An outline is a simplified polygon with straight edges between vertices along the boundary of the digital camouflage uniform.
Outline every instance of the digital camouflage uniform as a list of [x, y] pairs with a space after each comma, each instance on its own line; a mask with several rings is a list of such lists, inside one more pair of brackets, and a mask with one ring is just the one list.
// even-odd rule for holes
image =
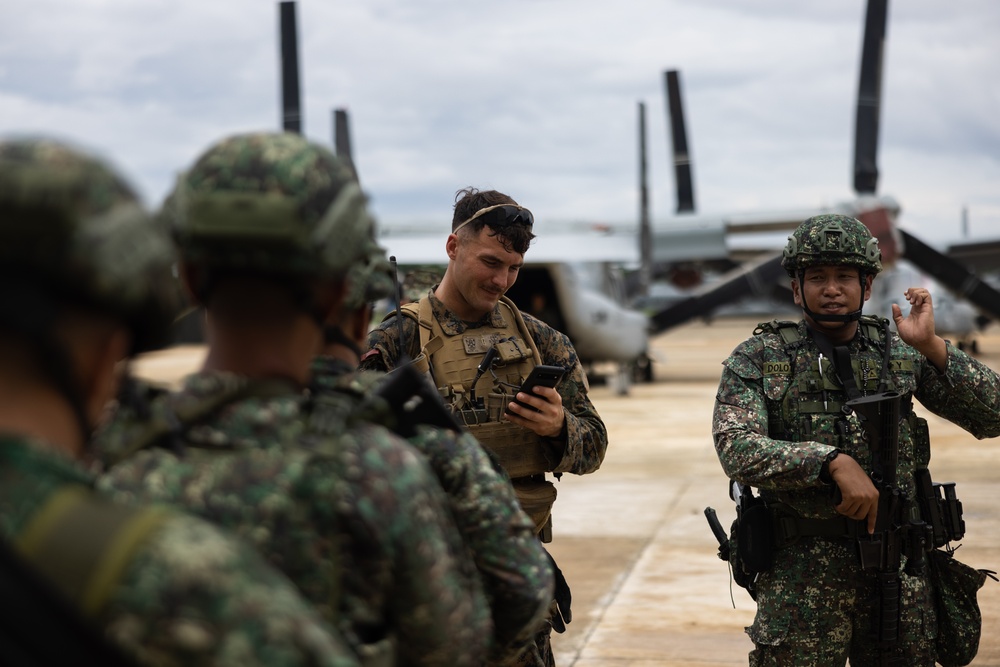
[[[424, 455], [448, 495], [450, 508], [481, 575], [492, 610], [494, 641], [488, 665], [500, 665], [519, 652], [534, 635], [548, 610], [552, 599], [553, 575], [547, 554], [535, 535], [533, 521], [522, 511], [507, 476], [497, 469], [477, 441], [469, 433], [461, 434], [431, 426], [423, 426], [407, 441]], [[337, 413], [345, 420], [358, 410], [373, 387], [386, 377], [380, 372], [357, 372], [347, 361], [320, 355], [313, 364], [313, 392], [318, 395], [315, 409]]]
[[[357, 665], [358, 661], [289, 583], [248, 547], [202, 521], [177, 512], [151, 508], [124, 508], [93, 492], [94, 479], [57, 444], [10, 432], [0, 437], [0, 536], [95, 628], [139, 665]], [[171, 282], [169, 242], [153, 229], [128, 184], [104, 165], [67, 146], [44, 139], [0, 141], [0, 307], [0, 327], [6, 335], [21, 336], [38, 346], [38, 353], [68, 359], [52, 331], [62, 306], [71, 304], [84, 311], [103, 314], [128, 326], [136, 352], [154, 348], [162, 342], [178, 296]], [[38, 371], [69, 404], [86, 400], [68, 363], [46, 368]], [[131, 547], [90, 538], [123, 516], [144, 522], [142, 532], [128, 531]], [[84, 410], [76, 410], [84, 436], [91, 428]], [[71, 526], [58, 522], [68, 515], [76, 520]], [[111, 537], [125, 537], [124, 523]], [[18, 606], [17, 599], [4, 599], [3, 605]], [[85, 657], [66, 655], [67, 664]], [[63, 638], [53, 633], [50, 640], [58, 645]], [[89, 548], [96, 561], [83, 560]], [[53, 511], [58, 501], [66, 514]]]
[[[328, 620], [337, 624], [368, 665], [480, 665], [491, 629], [481, 585], [447, 511], [444, 495], [420, 454], [385, 428], [372, 424], [354, 424], [348, 432], [329, 422], [319, 427], [307, 420], [301, 388], [280, 380], [251, 380], [220, 371], [202, 371], [189, 377], [180, 391], [137, 402], [137, 408], [124, 405], [100, 439], [102, 457], [109, 461], [145, 445], [106, 473], [100, 485], [122, 498], [145, 498], [177, 504], [237, 531], [289, 577]], [[234, 136], [212, 147], [182, 179], [165, 208], [185, 262], [215, 270], [303, 276], [318, 281], [337, 277], [362, 258], [374, 232], [361, 192], [341, 163], [327, 150], [289, 133]], [[311, 315], [308, 297], [299, 304]]]
[[[469, 566], [448, 518], [445, 499], [423, 458], [381, 426], [354, 424], [348, 433], [334, 437], [307, 432], [301, 394], [289, 383], [233, 401], [177, 438], [129, 456], [103, 476], [99, 485], [123, 500], [137, 499], [178, 505], [237, 532], [291, 579], [327, 620], [339, 623], [346, 637], [361, 652], [380, 653], [394, 640], [402, 652], [399, 665], [477, 665], [489, 634], [489, 621], [475, 591], [474, 573], [455, 569]], [[173, 416], [209, 404], [247, 384], [242, 377], [204, 370], [187, 378], [181, 390], [152, 400], [148, 419], [134, 422], [120, 415], [98, 438], [101, 455], [108, 458], [143, 437], [150, 423], [165, 423]]]
[[[605, 455], [608, 443], [606, 427], [588, 397], [586, 378], [575, 351], [568, 337], [528, 314], [521, 313], [529, 334], [537, 346], [542, 363], [570, 369], [557, 389], [561, 396], [566, 419], [563, 433], [551, 445], [552, 458], [557, 461], [552, 469], [557, 475], [563, 473], [586, 474], [598, 469]], [[365, 355], [360, 366], [362, 370], [388, 371], [392, 369], [400, 356], [398, 324], [394, 315], [386, 319], [369, 335], [368, 344], [369, 350]], [[465, 322], [449, 311], [432, 292], [428, 294], [434, 316], [449, 335], [459, 335], [466, 331], [488, 325], [491, 321], [501, 326], [499, 306], [477, 323]], [[551, 623], [544, 626], [531, 646], [519, 656], [515, 664], [527, 667], [553, 665], [550, 641]], [[414, 359], [420, 352], [420, 336], [414, 320], [403, 316], [403, 335], [408, 343], [407, 355]], [[559, 613], [553, 608], [551, 613]]]
[[[142, 665], [198, 665], [333, 665], [348, 667], [360, 664], [342, 640], [335, 640], [317, 612], [306, 603], [291, 584], [263, 561], [256, 552], [201, 520], [173, 512], [135, 550], [103, 607], [89, 619], [116, 645]], [[71, 487], [92, 488], [94, 479], [77, 464], [58, 453], [47, 443], [9, 436], [0, 439], [0, 536], [13, 540], [57, 491]]]
[[[836, 449], [851, 456], [866, 470], [870, 470], [871, 454], [857, 416], [840, 410], [849, 397], [826, 356], [820, 374], [820, 350], [804, 321], [796, 323], [764, 323], [724, 361], [713, 417], [713, 436], [722, 467], [729, 478], [760, 489], [760, 496], [770, 503], [782, 503], [804, 518], [835, 519], [833, 488], [819, 479], [825, 459]], [[861, 569], [853, 540], [806, 536], [776, 550], [774, 566], [757, 579], [757, 616], [747, 631], [756, 646], [750, 657], [750, 665], [843, 665], [849, 657], [853, 666], [878, 664], [877, 645], [871, 638], [872, 602], [876, 595], [875, 571]], [[909, 412], [908, 397], [980, 438], [1000, 436], [1000, 376], [949, 344], [947, 366], [943, 374], [893, 332], [889, 335], [890, 358], [886, 389], [904, 394], [904, 418], [900, 423], [897, 483], [911, 499], [915, 497], [914, 469], [930, 460], [925, 422]], [[938, 627], [926, 576], [911, 576], [901, 569], [901, 622], [898, 654], [907, 665], [933, 665], [933, 642]], [[883, 361], [883, 318], [861, 317], [857, 334], [848, 345], [858, 388], [867, 396], [878, 392]]]

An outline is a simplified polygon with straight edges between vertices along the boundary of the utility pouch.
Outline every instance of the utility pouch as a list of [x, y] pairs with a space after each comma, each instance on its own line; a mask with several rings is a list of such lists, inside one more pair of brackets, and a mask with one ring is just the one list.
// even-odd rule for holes
[[937, 617], [938, 633], [935, 643], [936, 661], [944, 667], [961, 667], [971, 663], [978, 651], [982, 627], [982, 618], [977, 598], [978, 591], [984, 584], [988, 576], [996, 580], [995, 572], [974, 568], [955, 559], [951, 550], [933, 549], [928, 554], [930, 580]]
[[772, 513], [761, 498], [752, 497], [744, 499], [736, 531], [737, 554], [744, 570], [753, 574], [767, 571], [773, 566], [774, 550], [774, 538]]
[[[530, 517], [534, 524], [536, 534], [543, 538], [546, 537], [546, 527], [550, 535], [551, 527], [551, 512], [557, 493], [555, 486], [551, 482], [535, 477], [530, 478], [522, 478], [511, 480], [517, 498], [524, 512]], [[551, 542], [551, 536], [548, 540], [542, 538], [542, 542]]]
[[957, 497], [954, 483], [933, 483], [928, 468], [917, 468], [914, 473], [917, 497], [922, 519], [930, 526], [932, 533], [933, 547], [938, 548], [949, 542], [961, 540], [965, 534], [962, 503]]
[[752, 599], [757, 600], [756, 580], [759, 574], [772, 568], [775, 547], [774, 520], [772, 513], [763, 499], [754, 496], [751, 488], [732, 480], [730, 490], [730, 497], [737, 502], [737, 518], [733, 521], [728, 537], [725, 532], [714, 509], [707, 507], [704, 513], [719, 545], [718, 557], [729, 563], [733, 580], [741, 587], [747, 590]]

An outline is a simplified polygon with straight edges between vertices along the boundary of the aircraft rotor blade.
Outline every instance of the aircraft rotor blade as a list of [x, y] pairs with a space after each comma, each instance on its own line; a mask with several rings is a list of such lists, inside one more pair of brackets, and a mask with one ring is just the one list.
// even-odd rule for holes
[[285, 131], [301, 134], [301, 112], [297, 34], [296, 9], [294, 0], [281, 1], [279, 6], [280, 22], [280, 48], [282, 83], [282, 126]]
[[755, 263], [742, 265], [722, 278], [710, 288], [677, 303], [653, 315], [650, 319], [650, 334], [654, 335], [680, 325], [694, 318], [707, 316], [720, 306], [738, 301], [749, 296], [772, 295], [779, 279], [785, 272], [781, 265], [782, 253], [767, 256]]
[[867, 6], [856, 114], [855, 133], [854, 188], [858, 194], [872, 194], [876, 192], [878, 177], [877, 156], [884, 47], [887, 20], [888, 0], [868, 0]]
[[647, 158], [646, 111], [644, 102], [638, 102], [639, 144], [639, 176], [640, 222], [639, 227], [640, 261], [638, 294], [647, 295], [652, 279], [652, 235], [649, 205]]
[[925, 273], [931, 276], [946, 287], [967, 300], [993, 319], [1000, 319], [1000, 292], [971, 272], [961, 263], [941, 253], [906, 231], [899, 229], [903, 242], [903, 256]]
[[667, 70], [664, 77], [668, 111], [668, 118], [670, 126], [672, 151], [675, 173], [675, 183], [677, 194], [677, 213], [691, 212], [695, 210], [691, 164], [687, 141], [680, 87], [679, 74], [678, 70]]
[[347, 111], [343, 108], [334, 110], [334, 141], [335, 153], [343, 162], [349, 166], [354, 174], [355, 180], [359, 181], [356, 167], [353, 161], [353, 156], [349, 126], [349, 120]]

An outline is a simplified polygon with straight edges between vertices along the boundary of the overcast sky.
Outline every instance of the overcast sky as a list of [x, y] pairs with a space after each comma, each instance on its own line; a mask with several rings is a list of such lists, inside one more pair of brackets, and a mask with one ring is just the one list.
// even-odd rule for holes
[[[502, 3], [467, 0], [298, 0], [305, 135], [330, 144], [333, 107], [349, 109], [356, 163], [382, 225], [449, 220], [455, 191], [466, 184], [503, 190], [534, 211], [538, 220], [632, 222], [637, 219], [637, 102], [647, 103], [652, 215], [663, 221], [675, 206], [662, 81], [664, 69], [681, 70], [698, 210], [704, 214], [811, 207], [851, 198], [853, 127], [865, 1], [739, 0], [508, 0]], [[0, 133], [53, 133], [104, 152], [131, 177], [149, 206], [159, 205], [177, 173], [214, 140], [234, 132], [281, 127], [277, 3], [270, 0], [0, 0]], [[958, 238], [962, 206], [968, 206], [971, 235], [1000, 237], [1000, 2], [993, 0], [894, 0], [890, 5], [883, 90], [879, 193], [896, 196], [903, 208], [901, 225], [933, 242]]]

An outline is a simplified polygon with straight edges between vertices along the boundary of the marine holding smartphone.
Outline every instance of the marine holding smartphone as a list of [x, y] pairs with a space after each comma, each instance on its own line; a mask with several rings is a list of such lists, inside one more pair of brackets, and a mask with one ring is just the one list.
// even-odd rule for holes
[[[551, 508], [557, 493], [545, 473], [589, 474], [601, 466], [607, 447], [607, 430], [587, 394], [587, 379], [569, 337], [519, 309], [503, 295], [514, 284], [533, 236], [533, 214], [504, 193], [466, 188], [457, 193], [452, 228], [445, 245], [449, 265], [440, 283], [418, 301], [402, 307], [400, 315], [392, 312], [368, 337], [368, 348], [359, 366], [364, 370], [392, 370], [404, 354], [429, 375], [453, 410], [484, 445], [496, 453], [511, 479], [523, 508], [534, 519], [537, 533], [544, 543], [552, 540]], [[560, 368], [566, 374], [556, 387], [539, 384], [530, 394], [521, 389], [535, 367], [542, 365]], [[513, 664], [522, 665], [553, 665], [547, 627], [536, 643], [536, 651]], [[552, 620], [558, 626], [563, 619], [556, 613]]]

